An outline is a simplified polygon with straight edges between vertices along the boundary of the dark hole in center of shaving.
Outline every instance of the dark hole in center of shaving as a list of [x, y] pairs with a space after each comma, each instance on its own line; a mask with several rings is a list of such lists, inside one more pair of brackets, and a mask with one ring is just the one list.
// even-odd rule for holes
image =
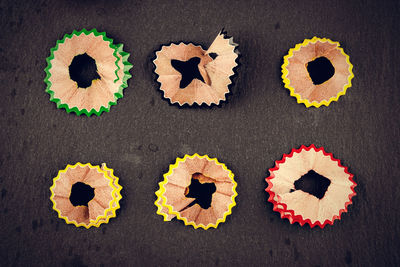
[[[299, 179], [295, 181], [294, 185], [296, 190], [301, 190], [310, 194], [318, 198], [318, 199], [322, 199], [324, 196], [331, 182], [329, 179], [323, 176], [312, 170], [309, 171], [309, 172], [304, 175]], [[293, 191], [295, 190], [291, 190], [291, 192]]]
[[216, 60], [214, 59], [218, 57], [218, 54], [216, 53], [211, 53], [207, 54], [214, 60]]
[[201, 205], [199, 206], [204, 209], [208, 209], [211, 205], [212, 199], [212, 194], [216, 192], [216, 187], [214, 183], [201, 183], [197, 177], [201, 174], [199, 173], [195, 173], [192, 175], [191, 184], [185, 189], [185, 194], [187, 198], [196, 198], [193, 202], [189, 204], [189, 207], [194, 205], [195, 204]]
[[100, 77], [97, 71], [97, 66], [95, 60], [91, 57], [85, 53], [74, 57], [69, 67], [69, 73], [70, 77], [73, 81], [77, 82], [78, 87], [82, 88], [86, 88], [91, 86], [93, 80], [100, 79]]
[[307, 63], [306, 66], [308, 72], [313, 84], [318, 85], [323, 83], [331, 78], [334, 74], [335, 73], [335, 69], [331, 62], [325, 57], [319, 57], [314, 60]]
[[70, 196], [69, 198], [72, 205], [75, 206], [88, 206], [88, 202], [92, 200], [95, 196], [94, 192], [94, 188], [86, 184], [81, 182], [77, 182], [72, 186]]
[[203, 82], [205, 81], [200, 73], [199, 68], [198, 66], [201, 60], [199, 57], [194, 57], [186, 61], [175, 60], [171, 60], [171, 64], [173, 68], [174, 68], [179, 72], [181, 73], [182, 77], [180, 83], [180, 87], [181, 89], [185, 88], [191, 83], [193, 79], [197, 79]]

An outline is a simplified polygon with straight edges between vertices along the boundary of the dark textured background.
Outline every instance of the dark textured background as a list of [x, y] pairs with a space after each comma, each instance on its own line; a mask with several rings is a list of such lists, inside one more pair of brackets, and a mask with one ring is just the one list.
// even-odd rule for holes
[[[1, 1], [0, 67], [1, 87], [0, 110], [1, 133], [0, 178], [0, 265], [171, 265], [191, 265], [346, 266], [395, 266], [400, 264], [399, 113], [399, 1], [265, 1], [148, 1], [144, 3], [123, 1]], [[111, 111], [98, 117], [77, 116], [56, 108], [45, 91], [44, 70], [49, 51], [64, 34], [84, 27], [104, 31], [117, 42], [124, 44], [134, 66], [125, 95]], [[288, 220], [282, 220], [267, 201], [264, 178], [274, 163], [293, 148], [312, 143], [324, 147], [343, 162], [355, 176], [357, 196], [342, 220], [322, 229], [289, 224]], [[220, 107], [178, 108], [162, 98], [153, 74], [151, 59], [159, 46], [173, 41], [190, 41], [208, 46], [223, 26], [238, 44], [242, 55], [238, 78], [227, 101]], [[234, 171], [238, 186], [237, 205], [225, 223], [206, 231], [185, 227], [181, 221], [165, 222], [156, 213], [154, 193], [163, 174], [176, 157], [195, 152], [216, 157]], [[284, 88], [280, 76], [282, 58], [292, 46], [314, 35], [340, 41], [354, 66], [353, 85], [339, 101], [318, 109], [298, 105]], [[118, 217], [97, 229], [76, 228], [59, 219], [51, 207], [49, 188], [59, 169], [78, 161], [98, 164], [105, 162], [114, 169], [124, 188], [122, 206]]]

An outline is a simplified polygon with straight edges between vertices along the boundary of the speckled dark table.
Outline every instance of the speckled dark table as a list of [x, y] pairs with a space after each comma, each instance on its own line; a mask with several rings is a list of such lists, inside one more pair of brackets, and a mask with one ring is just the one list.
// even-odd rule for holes
[[[399, 1], [389, 1], [188, 1], [68, 1], [0, 1], [0, 67], [1, 89], [0, 106], [1, 138], [0, 147], [0, 265], [48, 265], [99, 265], [166, 266], [192, 265], [248, 266], [255, 265], [278, 266], [398, 266], [400, 262], [399, 116], [400, 112], [399, 68]], [[134, 66], [125, 95], [111, 111], [98, 117], [77, 116], [56, 108], [45, 91], [44, 70], [49, 50], [64, 34], [84, 27], [104, 31], [118, 42], [124, 44]], [[324, 147], [347, 165], [358, 183], [354, 203], [340, 221], [323, 229], [300, 227], [280, 218], [267, 201], [265, 178], [276, 160], [293, 148], [313, 143]], [[178, 108], [163, 99], [154, 78], [151, 59], [159, 45], [174, 41], [191, 41], [208, 46], [223, 26], [238, 44], [242, 55], [239, 73], [227, 102], [220, 107]], [[176, 157], [195, 152], [216, 157], [227, 165], [236, 175], [239, 196], [232, 215], [216, 229], [204, 231], [186, 227], [179, 221], [163, 222], [154, 205], [157, 184]], [[315, 35], [340, 41], [354, 66], [355, 79], [347, 94], [328, 107], [307, 109], [295, 101], [284, 88], [280, 76], [282, 58], [292, 46]], [[114, 169], [124, 187], [122, 206], [117, 218], [97, 229], [88, 230], [65, 224], [51, 208], [49, 188], [59, 169], [78, 161], [98, 164], [105, 162]]]

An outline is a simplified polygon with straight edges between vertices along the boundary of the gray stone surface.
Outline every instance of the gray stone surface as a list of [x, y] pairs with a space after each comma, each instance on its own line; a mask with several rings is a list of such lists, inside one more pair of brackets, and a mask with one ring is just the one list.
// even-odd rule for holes
[[[110, 265], [151, 266], [157, 265], [230, 266], [260, 265], [273, 266], [385, 266], [400, 265], [399, 148], [399, 1], [131, 1], [75, 1], [0, 1], [0, 71], [1, 87], [0, 108], [1, 138], [0, 147], [0, 265], [45, 265], [49, 266]], [[77, 116], [56, 108], [45, 91], [44, 70], [49, 51], [64, 34], [83, 28], [97, 28], [124, 45], [134, 65], [125, 95], [111, 111], [98, 117]], [[358, 184], [354, 203], [340, 221], [323, 229], [304, 227], [282, 220], [267, 201], [265, 178], [276, 160], [293, 148], [314, 143], [324, 147], [347, 166]], [[208, 46], [223, 26], [238, 44], [242, 57], [232, 94], [221, 107], [178, 108], [162, 98], [152, 70], [151, 58], [160, 45], [175, 41], [190, 41]], [[224, 224], [206, 231], [185, 227], [181, 221], [165, 222], [156, 213], [154, 193], [162, 176], [176, 157], [195, 152], [216, 157], [234, 171], [238, 186], [237, 206]], [[283, 86], [280, 69], [283, 57], [292, 46], [315, 35], [340, 41], [354, 66], [355, 79], [348, 93], [330, 106], [317, 109], [298, 105]], [[106, 162], [121, 179], [123, 199], [118, 217], [97, 229], [84, 229], [65, 224], [51, 208], [49, 188], [59, 169], [77, 161], [98, 164]]]

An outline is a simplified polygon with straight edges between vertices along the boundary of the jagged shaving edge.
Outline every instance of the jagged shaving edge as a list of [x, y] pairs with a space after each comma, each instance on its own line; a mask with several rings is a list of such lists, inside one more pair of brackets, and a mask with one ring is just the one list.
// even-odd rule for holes
[[[273, 204], [273, 210], [279, 212], [282, 219], [284, 218], [288, 219], [291, 224], [298, 222], [302, 226], [307, 222], [311, 228], [315, 227], [317, 224], [320, 228], [324, 228], [328, 224], [333, 225], [334, 220], [341, 219], [341, 214], [348, 211], [347, 208], [352, 202], [352, 197], [356, 195], [354, 188], [358, 185], [353, 180], [354, 175], [348, 172], [348, 168], [342, 165], [339, 159], [335, 159], [332, 153], [327, 153], [323, 147], [317, 149], [313, 143], [311, 146], [307, 147], [303, 145], [298, 149], [294, 149], [288, 154], [283, 154], [282, 160], [275, 161], [275, 167], [269, 169], [270, 176], [265, 179], [268, 184], [268, 186], [265, 190], [269, 195], [268, 201]], [[352, 183], [351, 190], [353, 192], [348, 195], [349, 201], [345, 202], [345, 207], [339, 210], [339, 215], [334, 215], [331, 219], [327, 219], [322, 223], [318, 220], [312, 223], [310, 219], [304, 219], [302, 215], [295, 215], [295, 210], [288, 210], [286, 204], [275, 200], [275, 192], [272, 191], [273, 185], [273, 181], [270, 181], [275, 178], [274, 172], [280, 168], [280, 164], [283, 164], [286, 160], [286, 158], [291, 158], [295, 153], [299, 153], [303, 150], [308, 151], [312, 149], [317, 152], [322, 151], [325, 156], [329, 156], [332, 161], [337, 161], [338, 167], [343, 168], [345, 173], [349, 175], [349, 179]], [[278, 207], [282, 206], [283, 208]]]
[[[191, 225], [196, 229], [201, 228], [205, 230], [209, 229], [210, 227], [217, 228], [218, 224], [226, 221], [226, 217], [232, 213], [232, 209], [236, 204], [235, 199], [238, 194], [236, 190], [237, 184], [234, 178], [234, 174], [227, 168], [225, 164], [221, 163], [215, 158], [211, 158], [207, 155], [201, 156], [196, 153], [192, 155], [186, 155], [182, 158], [177, 158], [175, 163], [170, 165], [169, 170], [166, 174], [163, 175], [165, 181], [159, 182], [160, 188], [156, 193], [157, 200], [154, 204], [158, 207], [157, 214], [158, 214], [163, 216], [165, 221], [167, 221], [167, 215], [161, 212], [162, 206], [167, 207], [170, 214], [176, 215], [177, 219], [183, 220], [186, 226]], [[229, 177], [233, 183], [232, 192], [234, 193], [231, 197], [232, 202], [229, 204], [228, 209], [224, 214], [222, 218], [217, 219], [216, 223], [210, 223], [207, 225], [201, 224], [197, 224], [193, 221], [189, 222], [186, 217], [181, 217], [179, 212], [174, 211], [172, 206], [165, 203], [167, 200], [164, 194], [166, 190], [165, 186], [168, 182], [168, 176], [170, 176], [175, 168], [177, 168], [180, 162], [184, 162], [188, 158], [192, 159], [195, 157], [201, 158], [205, 158], [209, 161], [212, 161], [218, 165], [222, 166], [224, 170], [228, 171]], [[162, 200], [162, 204], [157, 204], [160, 197]]]
[[[237, 58], [236, 56], [235, 61], [236, 64], [232, 69], [233, 74], [229, 76], [230, 83], [227, 85], [228, 89], [228, 92], [225, 93], [223, 99], [220, 99], [218, 103], [215, 104], [219, 105], [221, 102], [222, 101], [226, 101], [226, 95], [231, 93], [231, 87], [233, 84], [233, 78], [238, 75], [237, 69], [239, 66], [239, 58], [240, 54], [238, 50], [239, 44], [235, 43], [233, 40], [233, 36], [229, 36], [223, 27], [219, 33], [218, 35], [222, 35], [224, 39], [229, 39], [229, 43], [232, 47], [233, 45], [233, 52], [237, 54]], [[208, 52], [206, 50], [206, 54], [210, 54]]]
[[[305, 39], [302, 43], [296, 44], [295, 47], [290, 49], [288, 54], [284, 56], [284, 62], [281, 67], [282, 71], [282, 78], [285, 86], [290, 92], [290, 96], [294, 96], [299, 104], [304, 104], [307, 108], [311, 106], [318, 108], [323, 105], [328, 106], [331, 102], [335, 101], [337, 102], [340, 96], [345, 95], [348, 88], [352, 86], [351, 81], [354, 77], [354, 75], [352, 71], [353, 67], [349, 60], [349, 57], [340, 46], [340, 42], [335, 42], [327, 38], [319, 38], [314, 36], [312, 39]], [[348, 83], [343, 86], [343, 90], [339, 92], [336, 96], [332, 96], [328, 101], [324, 100], [320, 102], [314, 101], [310, 103], [308, 99], [302, 99], [300, 94], [296, 93], [294, 88], [290, 84], [290, 79], [287, 77], [289, 73], [287, 67], [289, 64], [289, 60], [293, 55], [293, 51], [299, 51], [303, 47], [307, 46], [310, 43], [314, 44], [318, 41], [323, 42], [328, 42], [332, 44], [337, 45], [336, 49], [337, 49], [344, 55], [349, 66], [348, 70], [350, 74], [347, 79]]]
[[105, 163], [103, 163], [101, 167], [101, 169], [104, 169], [104, 171], [108, 172], [109, 170], [110, 174], [109, 176], [113, 179], [113, 184], [116, 188], [116, 190], [113, 197], [114, 197], [116, 206], [111, 209], [112, 214], [107, 216], [104, 221], [100, 222], [99, 220], [99, 225], [102, 223], [108, 223], [111, 218], [115, 218], [116, 216], [116, 209], [117, 211], [120, 207], [119, 201], [122, 199], [121, 190], [124, 188], [117, 182], [119, 182], [119, 178], [114, 175], [114, 170], [110, 168], [109, 169]]
[[[163, 220], [166, 221], [171, 221], [168, 218], [168, 214], [163, 212], [162, 211], [163, 207], [162, 203], [162, 199], [161, 195], [165, 192], [162, 191], [162, 189], [166, 183], [165, 179], [164, 181], [160, 182], [159, 185], [160, 188], [155, 193], [157, 197], [156, 201], [154, 203], [157, 207], [156, 215], [157, 214], [163, 216]], [[161, 199], [161, 204], [159, 204], [159, 202]]]
[[[115, 216], [115, 208], [113, 208], [113, 203], [118, 201], [114, 197], [115, 193], [119, 194], [118, 188], [113, 185], [113, 179], [109, 176], [105, 170], [103, 171], [100, 167], [96, 165], [94, 166], [89, 163], [83, 164], [78, 162], [74, 165], [68, 164], [64, 170], [59, 170], [58, 174], [53, 180], [53, 184], [50, 188], [51, 194], [50, 199], [53, 204], [53, 208], [57, 213], [59, 218], [65, 220], [67, 224], [72, 224], [78, 227], [82, 226], [88, 229], [93, 226], [98, 227], [103, 223], [107, 223], [111, 217], [107, 219], [107, 214], [110, 210]], [[54, 199], [55, 196], [54, 189], [56, 186], [56, 182], [60, 177], [61, 173], [66, 173], [70, 167], [72, 170], [78, 166], [83, 167], [88, 167], [92, 169], [96, 169], [99, 172], [103, 174], [105, 178], [109, 180], [109, 186], [113, 189], [111, 193], [114, 199], [110, 200], [108, 208], [105, 210], [103, 215], [99, 215], [95, 220], [90, 220], [89, 224], [79, 223], [74, 220], [69, 220], [66, 216], [62, 216], [60, 210], [56, 206], [56, 202]], [[119, 207], [119, 202], [117, 206]]]

